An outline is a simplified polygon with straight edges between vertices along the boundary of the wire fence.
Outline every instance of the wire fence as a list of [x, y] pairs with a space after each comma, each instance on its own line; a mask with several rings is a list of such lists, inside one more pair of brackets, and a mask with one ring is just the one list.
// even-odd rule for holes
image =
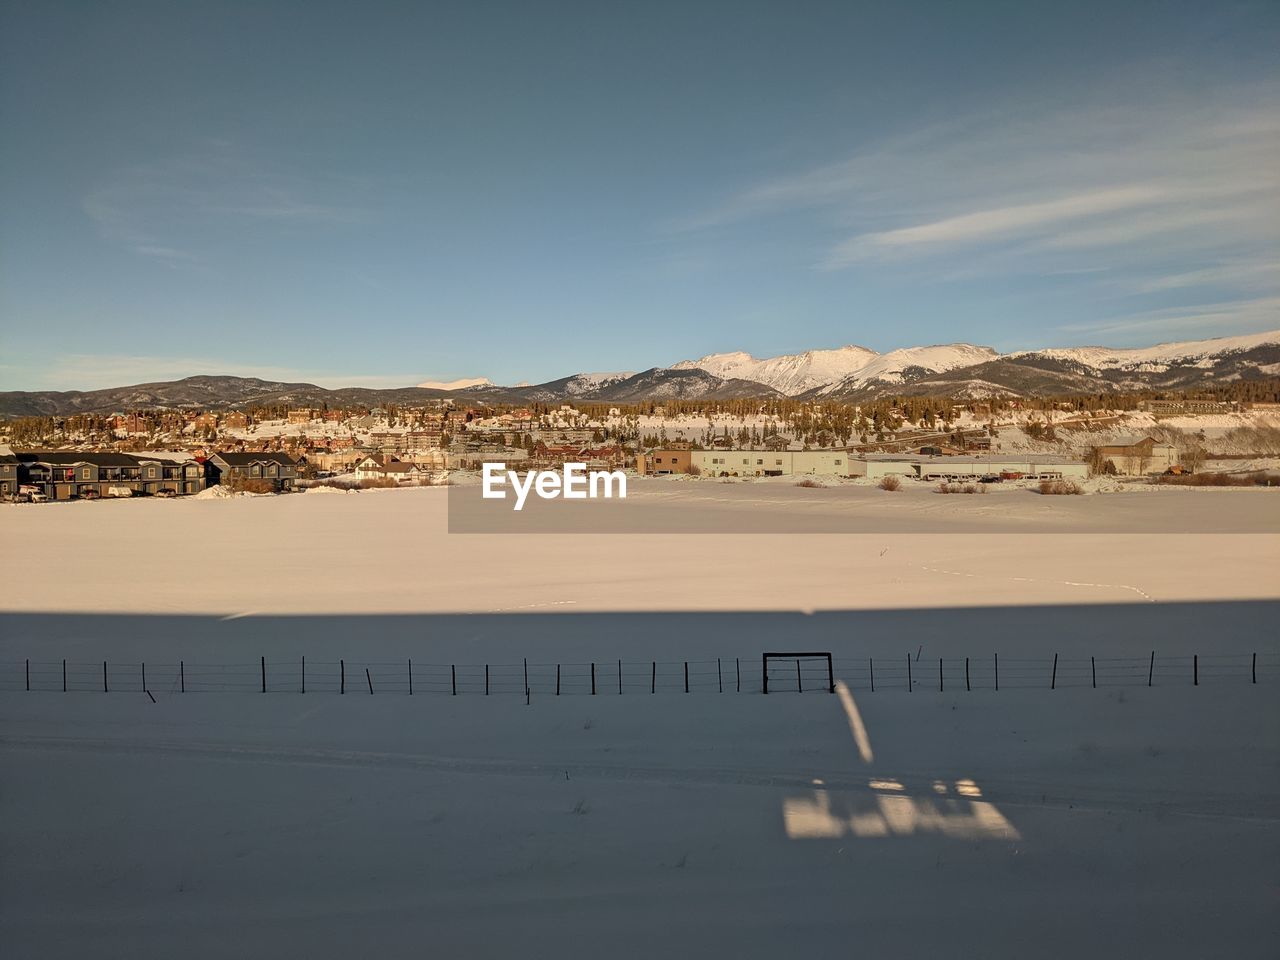
[[[635, 695], [762, 692], [768, 677], [768, 692], [822, 693], [830, 691], [827, 661], [809, 654], [757, 656], [673, 661], [616, 659], [607, 661], [468, 664], [415, 661], [314, 660], [259, 657], [257, 661], [236, 663], [39, 660], [0, 661], [0, 692], [122, 693], [149, 694], [251, 693], [453, 695], [525, 696]], [[922, 657], [919, 652], [898, 657], [832, 657], [834, 678], [852, 691], [961, 692], [1037, 689], [1254, 684], [1280, 676], [1280, 653], [1160, 655], [1155, 651], [1140, 657], [1006, 657], [995, 653], [978, 657]]]

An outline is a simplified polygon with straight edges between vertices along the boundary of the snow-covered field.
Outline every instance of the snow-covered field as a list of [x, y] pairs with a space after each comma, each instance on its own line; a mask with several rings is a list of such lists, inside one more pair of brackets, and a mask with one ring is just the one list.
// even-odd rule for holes
[[[637, 534], [450, 535], [446, 490], [426, 488], [341, 495], [26, 505], [1, 509], [10, 548], [0, 560], [0, 940], [11, 957], [152, 956], [761, 956], [949, 953], [961, 956], [1273, 956], [1280, 937], [1275, 866], [1280, 854], [1279, 539], [1274, 492], [1186, 490], [1102, 497], [894, 495], [869, 488], [656, 481], [636, 484]], [[780, 514], [875, 516], [877, 508], [901, 511], [894, 524], [843, 535], [660, 532], [675, 518], [707, 515], [768, 530]], [[759, 694], [760, 654], [767, 649], [833, 650], [840, 692]], [[1119, 510], [1137, 511], [1146, 533], [1106, 532]], [[983, 510], [1032, 532], [982, 533]], [[180, 692], [179, 661], [187, 678], [221, 678], [203, 692]], [[111, 660], [111, 693], [93, 692], [100, 661]], [[70, 660], [73, 692], [62, 694], [57, 664]], [[266, 659], [270, 694], [255, 693], [261, 657]], [[1215, 520], [1197, 528], [1184, 515], [1209, 509]], [[691, 692], [683, 693], [681, 661], [693, 661]], [[24, 691], [25, 659], [35, 661], [34, 691]], [[492, 664], [494, 694], [483, 695], [483, 664]], [[347, 669], [347, 695], [337, 694], [337, 660]], [[454, 697], [446, 680], [454, 663], [463, 683]], [[411, 698], [404, 679], [411, 658], [418, 684]], [[528, 702], [517, 669], [532, 664]], [[563, 666], [563, 696], [554, 695], [554, 665]]]

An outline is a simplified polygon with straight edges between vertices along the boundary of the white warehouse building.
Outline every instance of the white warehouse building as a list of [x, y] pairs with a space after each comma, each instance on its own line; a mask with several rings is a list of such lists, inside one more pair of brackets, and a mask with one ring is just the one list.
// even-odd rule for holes
[[704, 476], [738, 476], [849, 475], [850, 454], [843, 450], [824, 449], [808, 451], [738, 450], [702, 450], [690, 451], [690, 469]]

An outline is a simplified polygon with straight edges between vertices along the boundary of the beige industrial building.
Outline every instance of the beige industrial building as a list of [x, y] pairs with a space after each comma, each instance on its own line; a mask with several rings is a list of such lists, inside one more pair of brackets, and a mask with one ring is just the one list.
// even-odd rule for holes
[[845, 451], [828, 449], [807, 451], [741, 450], [700, 450], [688, 451], [690, 471], [705, 476], [779, 476], [802, 475], [848, 475], [849, 454]]
[[1109, 461], [1117, 473], [1134, 476], [1162, 473], [1179, 464], [1178, 449], [1172, 444], [1161, 442], [1150, 436], [1119, 437], [1098, 448], [1098, 459], [1104, 463]]

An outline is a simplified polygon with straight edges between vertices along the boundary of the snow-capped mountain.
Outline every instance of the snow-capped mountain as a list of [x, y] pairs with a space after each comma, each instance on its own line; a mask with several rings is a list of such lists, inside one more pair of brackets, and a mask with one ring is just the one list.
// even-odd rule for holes
[[971, 366], [994, 359], [1000, 355], [990, 347], [958, 343], [954, 344], [897, 349], [875, 357], [862, 367], [836, 382], [825, 385], [817, 391], [822, 395], [862, 388], [872, 384], [891, 385], [904, 383], [927, 374], [934, 374]]
[[1171, 365], [1184, 365], [1198, 362], [1212, 367], [1216, 358], [1266, 345], [1275, 344], [1280, 338], [1280, 331], [1262, 333], [1213, 339], [1164, 343], [1145, 348], [1122, 349], [1101, 347], [1055, 348], [1009, 354], [1010, 359], [1025, 356], [1038, 356], [1074, 362], [1096, 369], [1119, 369], [1161, 372]]
[[965, 344], [952, 344], [901, 349], [882, 354], [861, 346], [850, 345], [834, 349], [805, 351], [799, 354], [760, 359], [743, 352], [715, 354], [674, 364], [670, 369], [701, 369], [723, 378], [739, 378], [763, 384], [785, 395], [798, 396], [814, 391], [823, 394], [839, 389], [858, 387], [871, 382], [900, 383], [915, 373], [935, 373], [982, 362], [999, 356], [993, 349]]
[[635, 373], [580, 373], [537, 385], [498, 386], [483, 378], [384, 390], [361, 388], [325, 389], [309, 383], [283, 383], [233, 377], [200, 375], [179, 380], [92, 391], [0, 392], [0, 416], [54, 416], [142, 409], [225, 409], [256, 404], [409, 405], [427, 398], [452, 397], [461, 402], [547, 403], [567, 401], [637, 403], [676, 398], [714, 400], [787, 396], [857, 402], [885, 395], [972, 397], [1104, 393], [1145, 389], [1192, 390], [1233, 381], [1280, 377], [1280, 330], [1241, 336], [1171, 343], [1136, 349], [1089, 347], [1047, 349], [1001, 354], [991, 348], [961, 343], [900, 349], [881, 354], [856, 345], [758, 360], [746, 353], [724, 353]]
[[476, 378], [466, 378], [449, 381], [427, 381], [416, 385], [420, 388], [450, 391], [455, 391], [470, 388], [483, 387], [495, 385], [486, 376]]
[[841, 380], [880, 357], [875, 351], [857, 345], [849, 345], [835, 349], [812, 350], [797, 354], [758, 359], [745, 352], [712, 354], [696, 360], [681, 361], [671, 366], [674, 370], [701, 369], [723, 379], [744, 379], [764, 384], [786, 395], [794, 396]]

